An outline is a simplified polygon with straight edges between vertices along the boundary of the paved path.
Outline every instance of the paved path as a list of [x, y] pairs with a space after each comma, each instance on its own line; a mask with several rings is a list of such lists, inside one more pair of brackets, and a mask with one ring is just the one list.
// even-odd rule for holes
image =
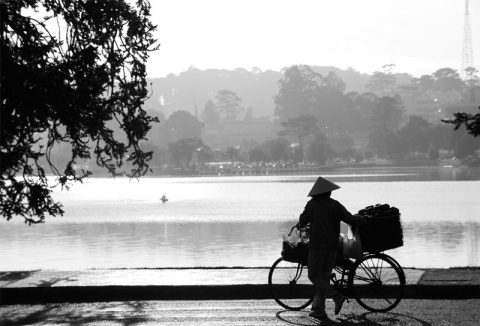
[[0, 306], [0, 325], [72, 325], [121, 326], [134, 325], [138, 326], [155, 325], [169, 326], [180, 325], [262, 325], [277, 326], [342, 325], [373, 326], [477, 326], [480, 319], [480, 299], [452, 300], [431, 300], [405, 299], [390, 313], [371, 313], [362, 308], [354, 301], [345, 304], [340, 314], [336, 316], [332, 314], [334, 308], [332, 300], [327, 300], [327, 310], [330, 318], [321, 322], [308, 316], [309, 311], [286, 311], [272, 300], [231, 300], [213, 301], [209, 300], [197, 301], [138, 301], [27, 305], [14, 305]]
[[[137, 269], [66, 271], [44, 271], [0, 272], [0, 304], [51, 302], [74, 302], [130, 300], [177, 300], [266, 299], [270, 298], [268, 287], [268, 268], [207, 268], [203, 269]], [[405, 298], [480, 298], [480, 269], [405, 269], [406, 281]]]

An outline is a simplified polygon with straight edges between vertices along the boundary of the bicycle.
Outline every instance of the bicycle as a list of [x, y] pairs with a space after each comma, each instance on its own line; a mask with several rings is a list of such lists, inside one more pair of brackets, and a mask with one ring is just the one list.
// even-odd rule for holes
[[[362, 258], [357, 260], [345, 259], [334, 268], [331, 278], [335, 289], [347, 298], [353, 297], [363, 308], [373, 312], [387, 312], [396, 307], [402, 299], [405, 283], [405, 274], [399, 263], [392, 257], [380, 252], [364, 253]], [[315, 289], [308, 278], [307, 262], [305, 258], [295, 259], [281, 257], [275, 261], [270, 269], [268, 279], [270, 292], [275, 301], [281, 306], [289, 310], [301, 310], [307, 307], [312, 303]], [[290, 235], [297, 226], [294, 226], [288, 235]]]

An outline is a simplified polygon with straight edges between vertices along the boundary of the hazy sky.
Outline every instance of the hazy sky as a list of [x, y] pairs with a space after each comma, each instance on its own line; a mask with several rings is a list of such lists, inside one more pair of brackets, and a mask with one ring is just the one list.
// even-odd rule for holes
[[[163, 77], [170, 73], [177, 74], [192, 65], [202, 70], [211, 68], [228, 69], [257, 67], [263, 70], [271, 69], [276, 70], [296, 64], [304, 64], [320, 66], [335, 66], [342, 69], [350, 67], [366, 74], [381, 70], [383, 65], [393, 63], [397, 66], [393, 72], [406, 72], [416, 76], [432, 73], [438, 69], [446, 67], [461, 70], [465, 14], [465, 0], [280, 0], [174, 0], [151, 0], [153, 22], [158, 25], [156, 37], [161, 45], [160, 50], [151, 54], [148, 64], [148, 77]], [[480, 0], [469, 0], [474, 66], [480, 71]]]

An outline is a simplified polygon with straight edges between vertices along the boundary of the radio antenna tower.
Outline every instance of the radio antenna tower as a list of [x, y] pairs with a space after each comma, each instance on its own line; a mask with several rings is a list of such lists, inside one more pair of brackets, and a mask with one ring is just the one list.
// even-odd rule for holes
[[469, 11], [469, 4], [468, 0], [465, 0], [465, 14], [464, 33], [463, 44], [462, 65], [462, 69], [461, 74], [464, 78], [466, 80], [470, 79], [472, 76], [466, 72], [466, 69], [474, 66], [473, 61], [473, 55], [471, 35], [471, 30], [469, 16], [470, 16]]

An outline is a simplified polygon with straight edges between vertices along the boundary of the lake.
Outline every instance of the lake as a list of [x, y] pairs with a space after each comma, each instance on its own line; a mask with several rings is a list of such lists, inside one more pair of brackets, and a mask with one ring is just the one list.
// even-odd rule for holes
[[[65, 213], [63, 217], [48, 217], [45, 224], [26, 226], [20, 216], [10, 221], [0, 220], [0, 271], [44, 269], [72, 270], [94, 268], [136, 268], [245, 266], [254, 267], [269, 267], [280, 255], [282, 238], [296, 222], [308, 199], [307, 195], [318, 175], [283, 175], [279, 176], [235, 176], [172, 178], [144, 178], [140, 180], [97, 178], [88, 179], [82, 184], [75, 184], [69, 192], [55, 189], [54, 198], [64, 205]], [[344, 204], [350, 212], [355, 213], [366, 206], [379, 203], [387, 203], [400, 209], [403, 226], [404, 247], [386, 251], [406, 267], [429, 268], [427, 267], [480, 266], [480, 169], [463, 167], [427, 167], [421, 168], [394, 168], [329, 171], [321, 174], [342, 187], [331, 196]], [[164, 194], [170, 199], [163, 204], [159, 199]]]

